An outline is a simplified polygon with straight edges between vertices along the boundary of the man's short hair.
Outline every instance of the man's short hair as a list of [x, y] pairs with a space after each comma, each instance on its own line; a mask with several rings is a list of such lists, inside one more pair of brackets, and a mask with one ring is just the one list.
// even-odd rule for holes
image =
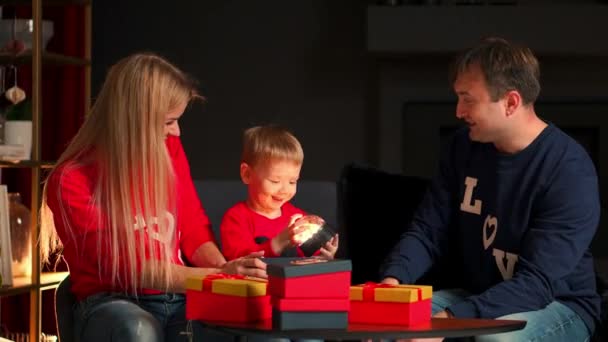
[[494, 37], [484, 39], [477, 45], [462, 52], [455, 60], [450, 71], [450, 80], [452, 84], [460, 74], [467, 71], [472, 67], [478, 66], [483, 73], [492, 101], [497, 101], [509, 91], [516, 90], [521, 94], [524, 104], [528, 105], [535, 102], [540, 92], [540, 72], [539, 63], [537, 59], [529, 48], [511, 43], [504, 39]]

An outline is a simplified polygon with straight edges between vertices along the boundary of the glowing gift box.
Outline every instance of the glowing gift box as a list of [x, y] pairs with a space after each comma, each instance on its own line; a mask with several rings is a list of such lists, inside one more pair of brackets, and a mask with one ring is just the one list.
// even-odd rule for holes
[[267, 284], [266, 280], [235, 275], [219, 274], [215, 274], [204, 277], [196, 277], [188, 278], [186, 282], [186, 318], [190, 320], [200, 320], [234, 322], [252, 322], [271, 318], [272, 312], [270, 304], [270, 298], [267, 294]]
[[300, 233], [296, 234], [293, 239], [297, 242], [301, 250], [305, 256], [309, 257], [314, 254], [337, 234], [321, 217], [314, 215], [307, 215], [297, 220], [300, 229], [301, 229]]
[[431, 313], [432, 286], [412, 285], [393, 285], [368, 282], [362, 285], [350, 286], [350, 296], [351, 306], [349, 314], [349, 322], [358, 323], [397, 325], [411, 325], [430, 321]]
[[270, 258], [266, 260], [267, 264], [268, 282], [268, 293], [274, 297], [283, 298], [343, 298], [345, 299], [349, 297], [349, 293], [352, 265], [350, 260], [343, 260], [339, 259], [327, 260], [317, 257], [312, 257], [308, 258]]

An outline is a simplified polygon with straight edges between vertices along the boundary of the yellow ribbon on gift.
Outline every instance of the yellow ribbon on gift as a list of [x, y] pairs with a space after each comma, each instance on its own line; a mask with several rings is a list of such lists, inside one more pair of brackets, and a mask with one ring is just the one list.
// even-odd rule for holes
[[262, 296], [266, 295], [267, 285], [267, 281], [263, 279], [223, 274], [215, 274], [204, 277], [191, 277], [186, 280], [186, 288], [191, 290], [202, 291], [209, 291], [216, 294], [220, 294], [244, 297]]
[[420, 285], [395, 285], [381, 284], [370, 282], [359, 285], [350, 286], [350, 300], [363, 301], [411, 303], [432, 298], [432, 286]]

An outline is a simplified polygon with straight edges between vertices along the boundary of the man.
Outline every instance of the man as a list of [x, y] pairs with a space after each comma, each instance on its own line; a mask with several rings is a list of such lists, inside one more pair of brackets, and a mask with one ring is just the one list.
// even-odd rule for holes
[[435, 263], [449, 257], [457, 276], [452, 279], [458, 288], [434, 292], [433, 313], [437, 317], [522, 319], [528, 321], [525, 330], [481, 337], [476, 341], [587, 341], [599, 316], [600, 299], [596, 291], [593, 264], [589, 246], [598, 225], [600, 209], [597, 177], [592, 161], [580, 145], [555, 126], [535, 115], [534, 103], [540, 91], [538, 61], [528, 48], [519, 47], [499, 38], [489, 38], [461, 54], [456, 60], [452, 74], [453, 87], [458, 98], [456, 116], [468, 125], [456, 132], [441, 159], [438, 173], [409, 227], [381, 268], [381, 274], [384, 284], [413, 283]]

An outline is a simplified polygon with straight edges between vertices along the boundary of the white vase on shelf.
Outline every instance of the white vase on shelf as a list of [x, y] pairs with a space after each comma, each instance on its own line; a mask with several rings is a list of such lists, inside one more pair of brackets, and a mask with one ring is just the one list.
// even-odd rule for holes
[[20, 145], [24, 146], [25, 153], [23, 159], [31, 159], [32, 137], [32, 120], [7, 120], [4, 125], [5, 127], [5, 144], [10, 145]]

